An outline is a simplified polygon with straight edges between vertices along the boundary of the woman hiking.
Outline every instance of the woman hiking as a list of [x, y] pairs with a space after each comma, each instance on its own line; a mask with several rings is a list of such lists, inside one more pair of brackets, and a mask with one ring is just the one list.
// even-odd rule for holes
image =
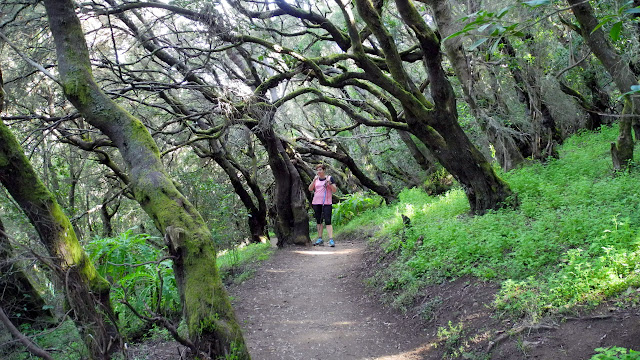
[[334, 248], [335, 244], [333, 237], [333, 229], [331, 224], [332, 210], [332, 194], [338, 190], [331, 176], [327, 176], [325, 173], [326, 168], [324, 164], [319, 164], [315, 167], [316, 171], [316, 175], [309, 186], [309, 190], [314, 192], [312, 203], [312, 207], [314, 211], [315, 217], [317, 224], [318, 239], [314, 242], [314, 246], [319, 245], [324, 245], [324, 241], [322, 240], [324, 225], [326, 225], [329, 238], [329, 246]]

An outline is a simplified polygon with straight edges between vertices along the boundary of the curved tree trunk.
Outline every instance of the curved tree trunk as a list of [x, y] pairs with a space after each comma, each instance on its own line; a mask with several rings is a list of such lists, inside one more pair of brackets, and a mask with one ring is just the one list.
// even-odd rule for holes
[[[409, 0], [396, 0], [396, 6], [403, 20], [414, 33], [423, 52], [430, 82], [430, 90], [434, 104], [427, 101], [416, 85], [412, 83], [402, 65], [402, 61], [392, 38], [382, 23], [381, 15], [371, 2], [364, 0], [356, 0], [358, 11], [380, 43], [381, 48], [385, 55], [385, 62], [391, 74], [393, 81], [388, 77], [364, 55], [364, 50], [360, 44], [354, 41], [354, 55], [361, 66], [370, 73], [369, 80], [384, 88], [399, 100], [405, 110], [409, 128], [433, 153], [438, 160], [465, 189], [472, 213], [483, 214], [486, 210], [504, 207], [512, 193], [508, 185], [499, 178], [485, 158], [470, 141], [458, 123], [455, 95], [442, 66], [442, 56], [440, 50], [440, 41], [437, 36], [428, 26]], [[350, 33], [352, 38], [359, 39], [357, 32], [351, 26]]]
[[65, 95], [85, 118], [87, 122], [94, 126], [111, 139], [118, 149], [129, 171], [131, 186], [136, 199], [154, 222], [157, 229], [164, 233], [171, 253], [174, 257], [174, 270], [190, 338], [195, 345], [195, 356], [205, 355], [211, 357], [233, 355], [240, 359], [250, 358], [239, 326], [216, 267], [216, 254], [211, 235], [201, 216], [188, 200], [177, 190], [161, 163], [157, 146], [145, 126], [136, 118], [117, 105], [103, 93], [93, 78], [88, 51], [80, 22], [74, 11], [74, 4], [69, 0], [45, 0], [45, 5], [58, 56], [58, 67]]
[[[639, 84], [636, 77], [627, 64], [617, 53], [605, 36], [602, 28], [595, 29], [599, 23], [589, 2], [580, 0], [567, 0], [581, 28], [581, 34], [592, 51], [601, 62], [614, 81], [621, 94], [630, 91], [631, 86]], [[640, 114], [640, 98], [636, 97], [630, 98], [626, 96], [624, 107], [620, 121], [620, 131], [617, 144], [612, 144], [612, 157], [615, 167], [626, 168], [633, 158], [634, 143], [632, 133], [632, 124], [637, 121]]]
[[253, 200], [250, 195], [245, 189], [241, 180], [237, 174], [238, 170], [229, 159], [225, 149], [219, 141], [216, 139], [209, 141], [211, 151], [210, 154], [214, 160], [223, 170], [227, 174], [236, 194], [238, 195], [248, 212], [248, 223], [251, 234], [251, 241], [255, 243], [264, 243], [269, 241], [269, 236], [267, 230], [267, 216], [266, 203], [262, 193], [255, 182], [249, 175], [247, 171], [242, 170], [245, 180], [252, 190], [258, 202], [258, 206], [255, 205]]
[[411, 137], [409, 132], [402, 130], [397, 130], [401, 140], [404, 142], [412, 156], [420, 167], [422, 169], [429, 175], [434, 172], [436, 168], [434, 165], [438, 162], [428, 150], [426, 155], [420, 150], [414, 141]]
[[[563, 142], [560, 132], [549, 108], [543, 100], [537, 76], [529, 69], [522, 70], [521, 68], [514, 66], [510, 66], [509, 69], [514, 79], [516, 84], [515, 88], [520, 100], [526, 107], [531, 117], [531, 121], [533, 128], [532, 156], [537, 159], [545, 159], [549, 157], [557, 157], [556, 145]], [[517, 56], [515, 49], [508, 39], [504, 38], [499, 41], [503, 44], [502, 51], [515, 60]]]
[[599, 128], [603, 124], [603, 120], [600, 115], [601, 109], [596, 108], [595, 104], [593, 104], [585, 97], [576, 90], [570, 87], [563, 81], [559, 81], [560, 88], [562, 92], [574, 98], [580, 107], [587, 113], [588, 117], [586, 124], [586, 129], [591, 131]]
[[[252, 129], [267, 151], [270, 167], [274, 176], [275, 186], [274, 200], [276, 214], [275, 225], [278, 238], [277, 245], [281, 247], [290, 244], [309, 246], [311, 242], [309, 235], [309, 218], [306, 209], [306, 201], [304, 189], [300, 175], [288, 155], [279, 137], [269, 125], [261, 124]], [[263, 116], [272, 117], [274, 113], [270, 113]]]
[[[267, 212], [266, 203], [262, 192], [256, 182], [256, 176], [254, 176], [248, 171], [239, 166], [228, 153], [223, 144], [217, 139], [212, 139], [208, 141], [209, 149], [195, 145], [193, 145], [197, 155], [202, 158], [212, 158], [223, 170], [227, 175], [235, 192], [238, 196], [247, 210], [248, 214], [247, 222], [251, 233], [251, 242], [258, 243], [268, 242], [269, 238], [267, 227]], [[186, 106], [164, 92], [159, 95], [163, 99], [177, 112], [187, 116], [192, 115], [192, 112], [188, 110]], [[241, 179], [238, 175], [238, 171], [241, 173], [256, 199], [257, 205], [254, 202], [250, 194], [245, 188]], [[198, 126], [202, 129], [209, 130], [211, 126], [203, 121], [199, 121]]]
[[[102, 199], [102, 203], [100, 209], [100, 215], [102, 222], [103, 227], [102, 230], [102, 237], [114, 237], [114, 230], [112, 224], [112, 219], [115, 215], [120, 206], [121, 202], [119, 198], [114, 199], [112, 195], [108, 192]], [[109, 209], [109, 205], [112, 201], [116, 201], [114, 207], [112, 211]]]
[[65, 286], [67, 300], [74, 313], [74, 319], [81, 333], [93, 359], [109, 359], [111, 354], [120, 346], [120, 339], [115, 324], [111, 322], [113, 316], [109, 298], [110, 284], [99, 275], [78, 241], [73, 227], [53, 196], [46, 188], [34, 171], [16, 139], [4, 123], [0, 122], [0, 181], [25, 213], [37, 231], [43, 244], [52, 258], [55, 272]]

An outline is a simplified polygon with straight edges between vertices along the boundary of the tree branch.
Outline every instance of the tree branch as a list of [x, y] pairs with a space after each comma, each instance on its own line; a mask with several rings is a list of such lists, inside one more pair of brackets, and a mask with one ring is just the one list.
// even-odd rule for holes
[[53, 356], [40, 347], [23, 334], [15, 327], [1, 307], [0, 308], [0, 320], [8, 331], [10, 332], [12, 336], [23, 344], [31, 354], [32, 354], [46, 360], [53, 360]]

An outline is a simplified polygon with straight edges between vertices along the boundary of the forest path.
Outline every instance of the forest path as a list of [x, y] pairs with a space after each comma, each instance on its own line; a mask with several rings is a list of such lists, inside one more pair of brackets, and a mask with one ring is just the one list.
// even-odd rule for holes
[[375, 299], [367, 295], [361, 274], [365, 265], [363, 259], [366, 244], [362, 241], [342, 241], [334, 247], [293, 247], [277, 250], [257, 271], [254, 277], [229, 289], [238, 320], [242, 327], [252, 358], [258, 360], [294, 360], [309, 359], [336, 360], [363, 359], [390, 360], [415, 360], [423, 358], [422, 354], [430, 350], [422, 345], [426, 337], [416, 325], [404, 318], [387, 310]]

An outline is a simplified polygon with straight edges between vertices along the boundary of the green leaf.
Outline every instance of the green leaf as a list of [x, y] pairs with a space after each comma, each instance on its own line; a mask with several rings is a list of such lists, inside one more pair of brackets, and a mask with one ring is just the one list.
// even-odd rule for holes
[[591, 33], [593, 33], [601, 27], [612, 20], [613, 20], [613, 17], [609, 16], [605, 16], [602, 21], [593, 29]]
[[490, 38], [481, 38], [471, 45], [468, 50], [470, 50], [470, 51], [475, 49], [482, 44], [488, 40]]
[[505, 28], [501, 26], [498, 26], [492, 31], [491, 36], [495, 36], [503, 34], [505, 32]]
[[640, 85], [633, 85], [630, 87], [630, 91], [627, 92], [620, 95], [617, 99], [619, 100], [623, 98], [628, 95], [632, 95], [639, 94], [640, 92]]
[[624, 11], [624, 13], [629, 14], [636, 14], [640, 13], [640, 7], [634, 7], [636, 8], [629, 9]]
[[549, 0], [532, 0], [530, 1], [526, 1], [522, 3], [531, 7], [536, 7], [550, 4], [551, 1]]
[[469, 14], [461, 18], [460, 17], [460, 21], [466, 21], [471, 18], [478, 16], [479, 12], [480, 11], [476, 11], [476, 12]]
[[497, 49], [499, 45], [500, 41], [501, 38], [498, 38], [491, 47], [490, 52], [490, 53], [494, 53], [497, 52]]
[[511, 6], [507, 6], [499, 11], [496, 16], [499, 19], [506, 15], [508, 11], [513, 7]]
[[617, 21], [613, 26], [610, 31], [610, 36], [613, 41], [615, 41], [619, 40], [622, 27], [622, 23], [621, 21]]
[[487, 24], [485, 24], [478, 28], [479, 33], [480, 32], [483, 32], [488, 28], [494, 24], [489, 23]]
[[459, 31], [452, 34], [443, 39], [443, 41], [445, 41], [451, 38], [453, 38], [465, 33], [466, 33], [470, 30], [461, 30], [463, 31]]

